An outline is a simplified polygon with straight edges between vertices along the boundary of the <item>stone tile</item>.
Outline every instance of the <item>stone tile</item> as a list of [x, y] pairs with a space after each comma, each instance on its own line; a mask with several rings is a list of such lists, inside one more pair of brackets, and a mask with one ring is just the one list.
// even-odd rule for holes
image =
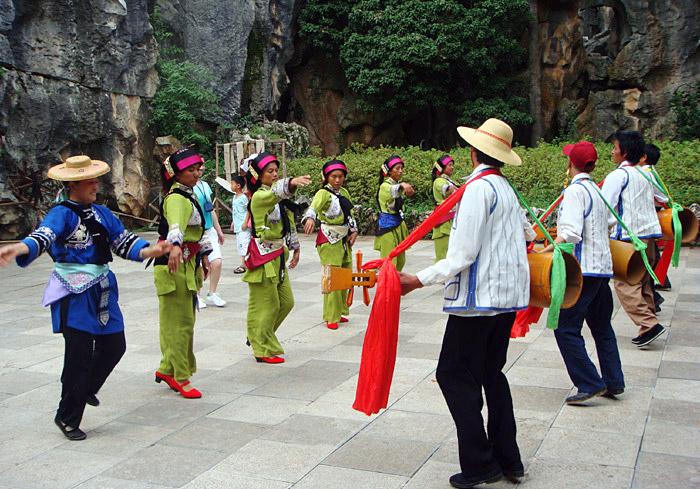
[[575, 460], [569, 461], [537, 458], [527, 467], [524, 487], [531, 489], [583, 488], [629, 489], [633, 475], [633, 468], [621, 467], [606, 464], [596, 465], [587, 464], [582, 461]]
[[[450, 476], [461, 471], [460, 467], [458, 463], [448, 463], [436, 461], [431, 459], [423, 465], [420, 469], [411, 479], [407, 485], [406, 483], [405, 489], [444, 489], [450, 486], [448, 481]], [[492, 485], [489, 485], [489, 488], [496, 488]]]
[[661, 364], [658, 376], [666, 378], [675, 378], [700, 381], [700, 364], [693, 362], [672, 362], [662, 361]]
[[581, 430], [552, 428], [545, 438], [536, 455], [540, 459], [556, 459], [566, 461], [576, 461], [580, 463], [610, 465], [633, 468], [636, 462], [637, 453], [640, 445], [641, 437], [624, 433], [611, 433], [588, 430]]
[[682, 322], [673, 322], [667, 341], [669, 345], [696, 347], [700, 346], [700, 333], [696, 326], [697, 323], [685, 326]]
[[264, 433], [267, 427], [248, 423], [205, 417], [196, 420], [183, 429], [176, 432], [161, 440], [160, 444], [217, 451], [229, 455]]
[[360, 433], [336, 451], [324, 461], [324, 464], [390, 474], [409, 476], [416, 472], [438, 447], [436, 443], [405, 440], [394, 438], [382, 438]]
[[661, 378], [658, 379], [654, 395], [655, 398], [663, 399], [682, 400], [692, 402], [700, 402], [700, 381], [687, 380], [683, 379], [675, 379]]
[[390, 409], [380, 414], [362, 433], [367, 435], [386, 438], [394, 438], [439, 443], [455, 430], [453, 419], [449, 416], [424, 413], [407, 412]]
[[208, 417], [219, 419], [223, 419], [263, 425], [275, 425], [281, 423], [294, 414], [298, 413], [301, 409], [307, 405], [308, 401], [275, 398], [247, 395], [243, 395], [232, 401], [228, 404], [212, 412]]
[[194, 400], [184, 399], [178, 396], [177, 398], [156, 399], [132, 411], [118, 420], [141, 425], [181, 428], [189, 424], [193, 421], [210, 413], [216, 410], [219, 406], [215, 404], [208, 403], [203, 400]]
[[680, 457], [642, 451], [639, 456], [632, 489], [657, 489], [680, 488], [693, 488], [700, 487], [700, 462], [699, 458]]
[[507, 372], [508, 381], [511, 385], [515, 385], [564, 389], [570, 389], [573, 385], [565, 370], [553, 368], [537, 367], [521, 366], [517, 364]]
[[335, 447], [330, 445], [301, 445], [260, 439], [252, 441], [222, 461], [220, 467], [242, 474], [255, 477], [265, 473], [265, 478], [288, 482], [295, 482], [299, 480], [310, 471], [332, 452]]
[[588, 406], [571, 406], [565, 405], [557, 417], [553, 425], [558, 428], [569, 429], [603, 431], [613, 433], [624, 433], [637, 435], [641, 437], [643, 433], [651, 400], [652, 392], [650, 388], [627, 388], [624, 393], [615, 400], [599, 397], [592, 400]]
[[224, 454], [215, 451], [169, 446], [157, 444], [141, 450], [122, 462], [117, 464], [102, 474], [106, 477], [136, 481], [175, 487], [179, 487], [187, 483], [200, 474], [211, 468], [224, 458]]
[[683, 425], [700, 428], [700, 402], [692, 402], [675, 400], [659, 399], [652, 399], [651, 408], [649, 413], [652, 420], [661, 420]]
[[57, 448], [45, 452], [40, 455], [14, 467], [2, 473], [2, 481], [10, 487], [17, 489], [58, 489], [69, 488], [88, 480], [95, 476], [119, 461], [119, 456], [115, 455], [110, 456], [94, 453], [81, 454], [77, 452]]
[[308, 445], [332, 445], [337, 446], [343, 443], [365, 426], [364, 422], [335, 418], [298, 414], [292, 416], [280, 424], [262, 434], [259, 438], [286, 443]]
[[700, 428], [682, 425], [667, 421], [651, 419], [647, 424], [642, 445], [643, 451], [690, 457], [698, 457], [700, 454]]
[[158, 485], [149, 483], [142, 481], [132, 481], [119, 479], [115, 479], [99, 475], [75, 487], [74, 489], [170, 489], [169, 486]]
[[534, 387], [511, 384], [510, 389], [515, 413], [518, 418], [534, 418], [547, 421], [551, 421], [561, 409], [565, 399], [570, 393], [570, 389], [560, 389], [541, 387]]
[[252, 477], [236, 473], [230, 470], [225, 466], [217, 466], [212, 469], [202, 474], [189, 483], [182, 487], [182, 489], [286, 489], [292, 486], [286, 482]]
[[431, 378], [421, 382], [414, 388], [391, 406], [395, 409], [403, 411], [418, 412], [443, 415], [449, 415], [449, 411], [443, 397], [439, 387], [435, 379]]
[[668, 344], [666, 347], [663, 357], [663, 361], [673, 361], [689, 363], [700, 363], [700, 347], [694, 346], [683, 346]]
[[326, 465], [319, 465], [310, 472], [298, 483], [294, 485], [295, 489], [325, 489], [329, 488], [346, 489], [398, 489], [404, 486], [407, 478], [399, 476], [375, 472], [370, 472]]

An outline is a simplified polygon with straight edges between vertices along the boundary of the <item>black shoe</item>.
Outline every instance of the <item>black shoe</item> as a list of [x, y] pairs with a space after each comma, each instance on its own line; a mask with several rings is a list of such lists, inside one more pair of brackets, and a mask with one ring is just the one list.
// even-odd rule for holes
[[632, 338], [631, 342], [635, 345], [639, 345], [639, 344], [641, 341], [643, 334], [642, 336], [641, 334], [634, 338]]
[[[636, 346], [640, 348], [648, 345], [654, 341], [666, 332], [666, 328], [659, 324], [657, 324], [653, 328], [632, 340], [636, 345]], [[640, 340], [637, 342], [634, 341], [636, 339]]]
[[56, 425], [57, 425], [64, 435], [67, 438], [72, 441], [78, 441], [86, 439], [87, 436], [85, 432], [84, 432], [78, 428], [73, 428], [67, 425], [63, 422], [57, 417], [54, 420]]
[[518, 484], [522, 482], [521, 478], [522, 479], [525, 475], [524, 467], [523, 469], [522, 466], [520, 468], [510, 469], [502, 469], [503, 475], [509, 482], [514, 484]]
[[96, 407], [100, 405], [100, 402], [98, 398], [93, 394], [89, 394], [86, 398], [86, 403], [89, 405]]
[[565, 401], [567, 405], [582, 405], [584, 402], [589, 400], [594, 397], [601, 395], [606, 392], [606, 388], [597, 391], [592, 393], [581, 392], [577, 392], [577, 394], [567, 397]]
[[617, 395], [624, 393], [624, 388], [608, 388], [604, 394], [602, 394], [602, 398], [603, 397], [611, 399], [617, 399]]
[[478, 485], [495, 483], [503, 478], [503, 473], [497, 469], [490, 474], [485, 476], [477, 476], [469, 477], [465, 476], [461, 473], [457, 473], [450, 477], [449, 481], [452, 486], [459, 489], [466, 489], [474, 487]]

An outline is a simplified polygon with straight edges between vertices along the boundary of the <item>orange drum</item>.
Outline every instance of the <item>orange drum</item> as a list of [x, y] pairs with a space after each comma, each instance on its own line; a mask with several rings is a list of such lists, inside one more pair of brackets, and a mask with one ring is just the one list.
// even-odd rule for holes
[[633, 285], [640, 283], [646, 272], [641, 253], [637, 251], [632, 243], [618, 240], [610, 240], [610, 249], [612, 257], [613, 269], [613, 274], [615, 279], [627, 282], [628, 284]]
[[[679, 214], [679, 219], [681, 223], [682, 231], [681, 243], [689, 243], [695, 241], [700, 227], [698, 219], [692, 211], [686, 208], [684, 208]], [[665, 209], [658, 212], [657, 214], [662, 231], [664, 240], [673, 240], [674, 238], [672, 216], [672, 209]]]
[[[553, 256], [552, 252], [545, 253], [531, 253], [527, 255], [530, 269], [530, 300], [529, 305], [533, 306], [546, 308], [550, 306], [551, 300], [551, 275]], [[563, 301], [562, 308], [569, 308], [576, 304], [580, 295], [583, 283], [583, 279], [580, 266], [575, 257], [568, 253], [563, 253], [566, 270], [566, 287]]]

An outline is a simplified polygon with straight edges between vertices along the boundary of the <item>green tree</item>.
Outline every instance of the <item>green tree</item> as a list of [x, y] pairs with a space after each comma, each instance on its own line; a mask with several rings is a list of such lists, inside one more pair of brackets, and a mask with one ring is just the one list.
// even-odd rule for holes
[[518, 125], [531, 123], [526, 98], [517, 95], [525, 92], [517, 83], [517, 75], [526, 65], [526, 53], [520, 42], [520, 37], [527, 27], [529, 12], [528, 0], [478, 0], [468, 1], [446, 0], [309, 0], [300, 17], [300, 33], [314, 46], [331, 56], [339, 56], [349, 87], [357, 94], [361, 108], [368, 110], [409, 112], [422, 109], [446, 107], [455, 112], [462, 123], [482, 122], [484, 113], [492, 115], [495, 108], [507, 122]]
[[160, 84], [151, 105], [152, 111], [149, 123], [160, 134], [173, 135], [185, 144], [194, 144], [200, 152], [210, 153], [211, 135], [208, 131], [202, 129], [198, 123], [215, 120], [219, 112], [219, 97], [208, 87], [213, 77], [205, 67], [186, 60], [182, 49], [175, 45], [172, 40], [173, 34], [167, 27], [160, 16], [160, 8], [156, 7], [151, 17], [151, 23], [154, 29], [154, 35], [159, 44], [159, 57], [156, 65], [160, 78]]

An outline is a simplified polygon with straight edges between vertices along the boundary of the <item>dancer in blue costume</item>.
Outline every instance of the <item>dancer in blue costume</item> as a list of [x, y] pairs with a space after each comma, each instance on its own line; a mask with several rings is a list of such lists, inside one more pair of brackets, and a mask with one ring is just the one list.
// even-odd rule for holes
[[171, 245], [164, 243], [151, 246], [143, 239], [126, 230], [118, 218], [105, 206], [94, 204], [99, 187], [98, 177], [110, 171], [108, 164], [83, 155], [68, 158], [65, 162], [49, 169], [48, 177], [65, 182], [67, 198], [53, 207], [36, 230], [20, 242], [0, 248], [0, 266], [7, 266], [14, 258], [20, 267], [26, 267], [43, 253], [48, 252], [54, 262], [54, 268], [44, 293], [43, 306], [50, 305], [54, 333], [62, 333], [65, 340], [65, 350], [61, 398], [54, 421], [65, 436], [72, 441], [86, 439], [86, 434], [79, 428], [86, 404], [100, 405], [96, 395], [125, 351], [124, 320], [118, 304], [119, 295], [116, 278], [108, 266], [113, 254], [134, 261], [160, 256], [169, 251]]

